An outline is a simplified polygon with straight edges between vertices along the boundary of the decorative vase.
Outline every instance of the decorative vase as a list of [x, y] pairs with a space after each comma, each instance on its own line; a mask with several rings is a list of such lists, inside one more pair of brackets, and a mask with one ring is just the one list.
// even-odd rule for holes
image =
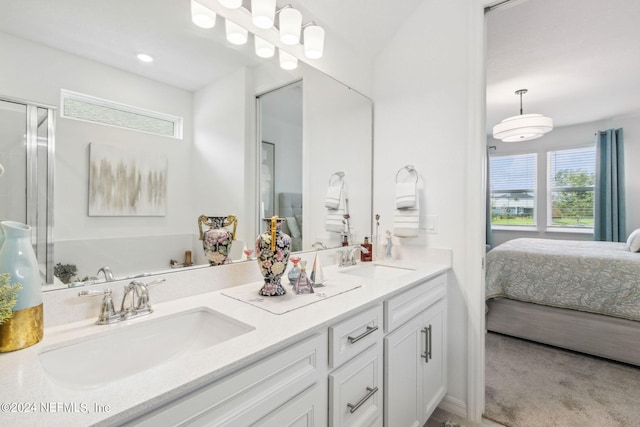
[[256, 252], [258, 264], [261, 272], [264, 277], [264, 284], [258, 293], [263, 296], [277, 296], [287, 294], [281, 283], [281, 278], [284, 273], [290, 254], [291, 238], [280, 230], [280, 225], [286, 219], [275, 217], [262, 219], [267, 223], [267, 231], [259, 235], [256, 241]]
[[[221, 265], [231, 262], [229, 257], [233, 240], [235, 239], [235, 232], [237, 224], [237, 219], [233, 214], [226, 217], [209, 217], [202, 215], [198, 218], [198, 222], [200, 233], [200, 238], [203, 242], [203, 247], [205, 255], [211, 265]], [[234, 225], [232, 233], [224, 227], [232, 224]], [[211, 228], [203, 232], [202, 227], [203, 223]]]
[[13, 315], [0, 326], [0, 352], [7, 352], [21, 349], [34, 345], [42, 339], [44, 327], [43, 320], [42, 280], [36, 256], [31, 243], [31, 226], [12, 221], [2, 221], [0, 224], [4, 232], [5, 239], [0, 250], [0, 274], [8, 273], [10, 277], [10, 283], [18, 283], [23, 287], [18, 291], [17, 301], [12, 309]]

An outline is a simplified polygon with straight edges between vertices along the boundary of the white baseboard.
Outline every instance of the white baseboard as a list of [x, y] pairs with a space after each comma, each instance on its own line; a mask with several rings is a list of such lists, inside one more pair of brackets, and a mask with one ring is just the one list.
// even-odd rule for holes
[[439, 408], [443, 410], [458, 416], [465, 418], [467, 417], [467, 407], [466, 403], [448, 394], [447, 393], [439, 405]]

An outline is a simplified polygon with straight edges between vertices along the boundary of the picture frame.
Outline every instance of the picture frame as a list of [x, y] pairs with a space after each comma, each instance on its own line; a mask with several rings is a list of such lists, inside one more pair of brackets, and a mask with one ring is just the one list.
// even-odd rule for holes
[[168, 159], [165, 153], [154, 151], [145, 151], [93, 143], [89, 143], [89, 177], [88, 216], [167, 216]]

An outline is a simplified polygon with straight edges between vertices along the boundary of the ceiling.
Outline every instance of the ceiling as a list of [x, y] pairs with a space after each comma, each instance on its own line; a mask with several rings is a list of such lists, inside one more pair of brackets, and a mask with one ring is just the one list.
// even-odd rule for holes
[[[3, 0], [0, 16], [0, 31], [91, 59], [188, 90], [194, 91], [241, 65], [258, 65], [265, 61], [253, 55], [251, 43], [240, 48], [225, 42], [224, 27], [219, 18], [216, 26], [210, 30], [201, 29], [190, 23], [190, 0]], [[391, 0], [277, 0], [279, 6], [291, 4], [301, 10], [304, 22], [314, 21], [332, 35], [332, 40], [345, 44], [366, 57], [372, 58], [422, 0], [403, 0], [407, 4], [400, 8]], [[156, 60], [151, 64], [142, 64], [134, 56], [140, 52], [150, 53]], [[250, 9], [250, 0], [244, 0], [244, 6]]]
[[519, 97], [513, 92], [524, 87], [530, 91], [523, 96], [524, 113], [540, 113], [552, 118], [556, 127], [571, 125], [640, 112], [640, 0], [516, 0], [509, 4], [495, 9], [487, 14], [487, 128], [489, 134], [494, 125], [507, 117], [519, 114]]
[[[487, 129], [509, 116], [519, 114], [519, 100], [514, 91], [525, 87], [530, 91], [523, 97], [524, 113], [540, 113], [553, 118], [555, 126], [566, 126], [640, 111], [640, 1], [635, 0], [514, 0], [487, 13]], [[197, 90], [219, 76], [227, 74], [240, 65], [260, 65], [262, 60], [251, 53], [251, 46], [236, 47], [224, 42], [224, 25], [219, 24], [212, 30], [202, 30], [190, 23], [189, 0], [55, 0], [2, 0], [0, 31], [41, 43], [188, 90]], [[391, 0], [278, 0], [278, 5], [291, 4], [302, 11], [304, 22], [313, 20], [354, 50], [371, 59], [378, 53], [423, 0], [403, 0], [403, 8]], [[141, 51], [148, 52], [156, 58], [153, 64], [141, 64], [134, 55]], [[245, 0], [245, 7], [250, 7], [250, 0]]]

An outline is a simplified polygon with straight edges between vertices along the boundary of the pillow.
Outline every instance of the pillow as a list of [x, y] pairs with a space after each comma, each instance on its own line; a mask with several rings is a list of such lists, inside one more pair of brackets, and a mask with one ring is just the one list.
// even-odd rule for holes
[[288, 227], [291, 234], [290, 234], [292, 238], [300, 238], [301, 236], [300, 228], [299, 227], [297, 221], [294, 217], [286, 217], [286, 222]]
[[627, 240], [627, 246], [631, 252], [639, 252], [640, 250], [640, 228], [637, 228], [639, 229], [634, 230], [629, 236]]

